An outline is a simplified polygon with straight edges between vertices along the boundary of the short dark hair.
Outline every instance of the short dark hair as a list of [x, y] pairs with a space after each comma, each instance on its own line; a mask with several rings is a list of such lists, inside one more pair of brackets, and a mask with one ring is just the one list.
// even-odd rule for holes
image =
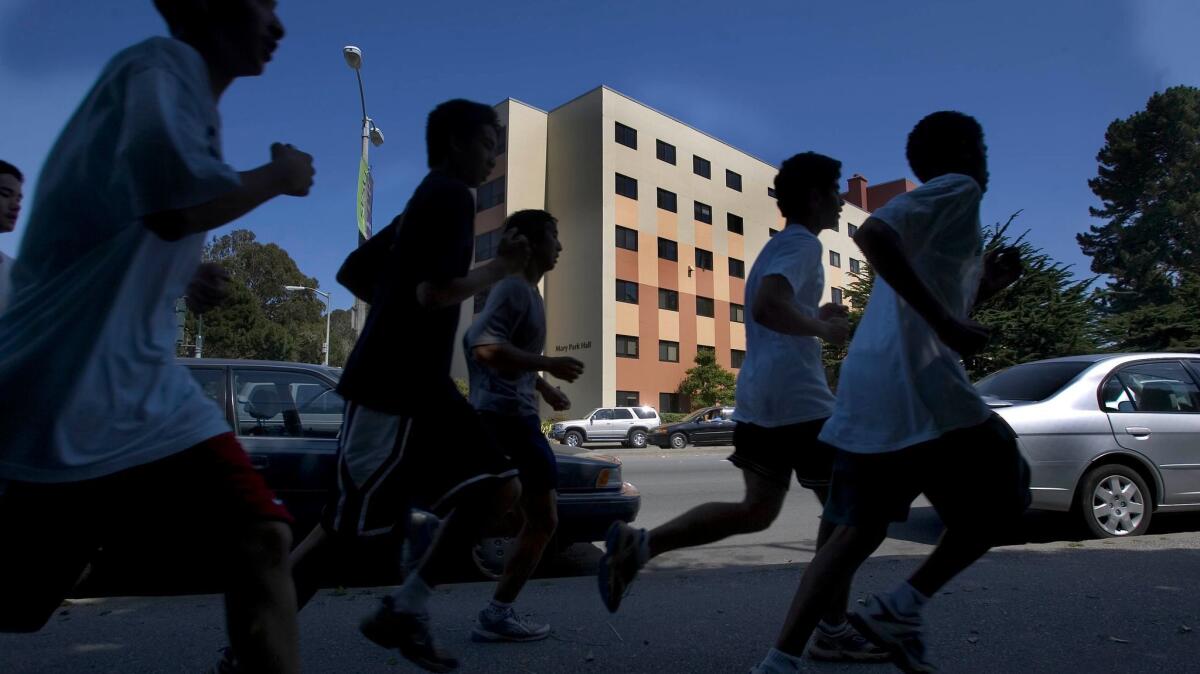
[[467, 140], [480, 128], [490, 126], [499, 134], [501, 130], [498, 115], [491, 106], [463, 99], [454, 99], [440, 104], [429, 114], [426, 129], [426, 139], [428, 164], [431, 168], [441, 163], [448, 156], [452, 139]]
[[2, 160], [0, 160], [0, 175], [13, 175], [18, 181], [22, 182], [24, 181], [24, 177], [17, 167], [12, 164]]
[[923, 182], [948, 173], [960, 173], [972, 171], [974, 167], [968, 164], [969, 159], [979, 154], [979, 145], [983, 139], [983, 129], [975, 118], [957, 111], [939, 111], [928, 115], [919, 121], [908, 136], [906, 151], [907, 160], [916, 177]]
[[153, 0], [153, 4], [166, 23], [172, 35], [178, 36], [184, 33], [187, 27], [195, 25], [202, 16], [199, 2], [195, 0]]
[[545, 238], [545, 226], [552, 223], [556, 225], [557, 219], [547, 211], [538, 209], [527, 209], [513, 212], [504, 222], [503, 231], [514, 229], [532, 244], [541, 243]]
[[824, 191], [839, 183], [841, 162], [830, 157], [814, 152], [804, 152], [793, 156], [783, 162], [774, 180], [774, 184], [779, 210], [786, 217], [795, 214], [800, 209], [806, 209], [810, 190]]

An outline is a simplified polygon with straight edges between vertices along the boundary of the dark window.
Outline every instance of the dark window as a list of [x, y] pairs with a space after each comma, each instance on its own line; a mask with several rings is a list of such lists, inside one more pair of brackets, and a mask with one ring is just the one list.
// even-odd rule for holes
[[496, 256], [499, 244], [503, 235], [502, 228], [498, 228], [476, 236], [475, 241], [475, 262], [481, 262], [492, 259]]
[[489, 294], [488, 290], [473, 295], [473, 313], [476, 314], [482, 312], [485, 307]]
[[635, 336], [616, 335], [616, 354], [619, 357], [634, 358], [639, 358], [639, 338]]
[[500, 204], [504, 203], [505, 197], [505, 177], [501, 176], [480, 186], [477, 190], [477, 211], [481, 212]]
[[703, 249], [695, 248], [695, 264], [698, 269], [713, 270], [713, 256], [712, 252]]
[[616, 280], [616, 301], [637, 304], [638, 302], [638, 283], [621, 280]]
[[1114, 379], [1118, 379], [1123, 391], [1118, 394], [1111, 378], [1104, 388], [1104, 408], [1108, 411], [1151, 413], [1200, 413], [1200, 390], [1182, 364], [1177, 362], [1153, 362], [1133, 365], [1121, 369]]
[[744, 364], [746, 352], [743, 350], [731, 349], [731, 368], [736, 369], [741, 368]]
[[658, 257], [665, 260], [678, 261], [678, 246], [677, 242], [664, 238], [658, 237]]
[[861, 261], [850, 257], [849, 262], [849, 270], [851, 273], [858, 274], [862, 273], [862, 265]]
[[507, 138], [508, 126], [502, 126], [498, 135], [498, 141], [496, 146], [495, 153], [497, 155], [503, 154], [507, 148]]
[[659, 340], [659, 360], [665, 362], [679, 362], [679, 346], [678, 342]]
[[780, 231], [773, 228], [769, 228], [769, 237], [772, 237], [778, 234], [779, 232]]
[[698, 296], [696, 299], [696, 312], [698, 316], [710, 317], [714, 317], [715, 314], [714, 303], [713, 299]]
[[767, 193], [770, 198], [776, 198], [776, 192], [774, 188], [772, 187], [768, 187], [767, 189]]
[[615, 130], [616, 142], [636, 150], [637, 148], [637, 131], [634, 129], [618, 122], [615, 122]]
[[613, 420], [613, 409], [601, 409], [596, 411], [591, 417], [591, 420]]
[[843, 297], [843, 289], [835, 287], [831, 289], [831, 300], [833, 304], [840, 305], [844, 304]]
[[694, 216], [696, 220], [709, 224], [712, 224], [712, 211], [710, 206], [701, 202], [696, 201], [694, 204]]
[[616, 244], [618, 248], [634, 251], [638, 251], [638, 234], [636, 230], [631, 229], [617, 225], [616, 228]]
[[613, 414], [612, 418], [615, 420], [624, 420], [633, 419], [634, 417], [631, 411], [627, 409], [619, 408], [612, 410]]
[[707, 160], [701, 157], [693, 155], [693, 172], [697, 175], [707, 178], [711, 178], [711, 163]]
[[638, 197], [638, 187], [637, 180], [618, 173], [616, 174], [615, 189], [617, 194], [623, 196], [636, 200]]
[[659, 404], [660, 412], [669, 413], [679, 413], [683, 411], [680, 404], [680, 397], [678, 393], [660, 393]]
[[1030, 363], [1010, 367], [985, 377], [975, 384], [977, 392], [983, 397], [1009, 401], [1041, 401], [1056, 393], [1092, 364], [1085, 361], [1058, 361], [1054, 362]]
[[218, 404], [222, 411], [222, 417], [226, 408], [226, 376], [224, 368], [189, 368], [193, 377], [200, 385], [205, 395]]
[[640, 419], [656, 419], [659, 415], [651, 408], [643, 406], [634, 405], [633, 413]]
[[741, 323], [745, 323], [744, 306], [739, 304], [734, 304], [730, 303], [730, 318], [731, 322]]
[[677, 212], [677, 194], [658, 187], [657, 192], [657, 207], [664, 210], [672, 212]]
[[728, 187], [737, 191], [742, 191], [742, 176], [734, 171], [726, 169], [726, 183]]
[[841, 268], [841, 258], [839, 253], [831, 250], [829, 253], [829, 263], [832, 267]]
[[635, 391], [616, 391], [616, 405], [622, 407], [637, 407], [639, 403], [639, 394]]
[[678, 311], [678, 306], [679, 296], [677, 291], [659, 288], [659, 308], [672, 311]]
[[676, 163], [676, 147], [661, 140], [656, 140], [656, 155], [659, 160], [675, 165]]
[[742, 217], [728, 212], [727, 217], [727, 230], [733, 233], [740, 234], [744, 234], [744, 222]]
[[848, 235], [852, 238], [857, 234], [858, 230], [858, 226], [849, 223], [848, 228]]
[[311, 374], [286, 370], [234, 370], [234, 381], [239, 435], [255, 437], [294, 437], [337, 438], [341, 426], [345, 403], [331, 384]]
[[731, 277], [740, 278], [745, 278], [745, 265], [743, 261], [735, 258], [728, 258], [729, 266], [729, 273]]

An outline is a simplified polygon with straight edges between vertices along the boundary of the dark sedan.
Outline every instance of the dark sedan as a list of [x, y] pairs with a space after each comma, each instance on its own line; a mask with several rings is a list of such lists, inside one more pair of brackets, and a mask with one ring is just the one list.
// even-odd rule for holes
[[663, 424], [654, 429], [647, 442], [663, 448], [681, 449], [689, 445], [732, 445], [735, 423], [732, 419], [734, 408], [723, 406], [713, 406], [696, 411], [682, 421], [669, 424]]

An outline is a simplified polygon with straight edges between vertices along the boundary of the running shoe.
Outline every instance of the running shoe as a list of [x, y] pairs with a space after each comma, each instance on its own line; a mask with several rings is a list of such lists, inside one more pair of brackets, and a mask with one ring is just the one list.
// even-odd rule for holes
[[382, 599], [380, 606], [360, 623], [360, 632], [371, 641], [384, 648], [397, 649], [404, 657], [423, 669], [433, 672], [448, 672], [457, 668], [459, 663], [454, 657], [436, 647], [430, 633], [428, 615], [421, 615], [397, 612], [394, 608], [392, 597], [387, 596]]
[[638, 551], [641, 540], [646, 534], [645, 529], [636, 529], [618, 520], [610, 526], [606, 536], [606, 551], [600, 559], [597, 572], [599, 589], [602, 600], [609, 611], [614, 613], [618, 610], [620, 603], [641, 567]]
[[472, 640], [479, 642], [530, 642], [544, 639], [549, 636], [551, 629], [549, 625], [540, 625], [522, 620], [511, 607], [507, 607], [499, 616], [489, 609], [482, 610], [479, 614], [476, 625], [472, 633]]
[[925, 673], [938, 671], [936, 667], [926, 659], [926, 647], [922, 632], [922, 622], [920, 616], [909, 616], [895, 612], [877, 595], [872, 595], [867, 601], [866, 605], [848, 614], [847, 619], [860, 634], [890, 653], [896, 666], [906, 673]]
[[847, 624], [838, 634], [831, 634], [818, 626], [813, 639], [808, 648], [808, 655], [815, 660], [832, 661], [877, 662], [891, 659], [890, 652], [876, 645], [857, 632], [853, 626]]

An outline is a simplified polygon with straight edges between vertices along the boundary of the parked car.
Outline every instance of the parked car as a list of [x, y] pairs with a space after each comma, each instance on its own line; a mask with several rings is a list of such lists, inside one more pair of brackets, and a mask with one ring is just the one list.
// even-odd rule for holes
[[1032, 508], [1074, 512], [1094, 537], [1134, 536], [1145, 533], [1155, 512], [1200, 510], [1200, 355], [1169, 353], [1087, 355], [1043, 360], [1006, 368], [980, 380], [975, 386], [986, 402], [1011, 425], [1032, 468]]
[[734, 408], [725, 406], [715, 406], [698, 410], [681, 421], [658, 426], [650, 435], [649, 442], [663, 448], [682, 449], [689, 444], [700, 445], [732, 445], [734, 429], [736, 425], [732, 418]]
[[623, 446], [640, 448], [646, 446], [649, 433], [661, 423], [658, 412], [654, 408], [647, 406], [636, 407], [609, 407], [596, 409], [583, 418], [556, 423], [552, 425], [549, 437], [565, 445], [573, 447], [581, 446], [586, 442], [621, 442]]

